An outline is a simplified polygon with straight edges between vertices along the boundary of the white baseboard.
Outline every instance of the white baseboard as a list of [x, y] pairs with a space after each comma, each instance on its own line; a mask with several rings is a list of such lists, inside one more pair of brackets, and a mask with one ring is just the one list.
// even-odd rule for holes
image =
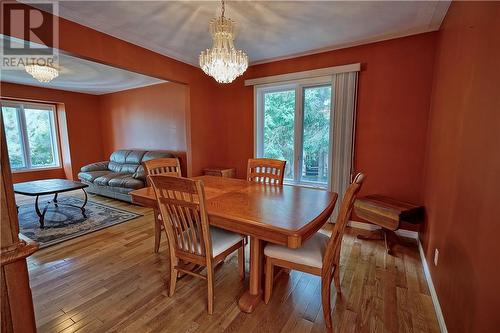
[[[349, 221], [348, 225], [354, 228], [355, 228], [372, 231], [376, 230], [381, 229], [380, 227], [370, 223], [368, 223], [356, 221], [350, 220], [352, 221]], [[400, 229], [396, 231], [396, 234], [400, 236], [418, 240], [418, 232], [408, 230]]]
[[445, 321], [442, 312], [436, 291], [435, 289], [427, 262], [420, 240], [418, 238], [418, 246], [421, 259], [423, 267], [425, 277], [429, 288], [432, 300], [436, 314], [441, 333], [448, 333]]

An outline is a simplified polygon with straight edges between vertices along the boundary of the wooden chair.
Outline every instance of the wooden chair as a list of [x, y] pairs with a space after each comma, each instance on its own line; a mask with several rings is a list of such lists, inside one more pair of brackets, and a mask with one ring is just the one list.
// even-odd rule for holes
[[[176, 158], [159, 158], [146, 161], [142, 163], [145, 170], [147, 181], [149, 186], [149, 178], [148, 176], [161, 174], [174, 176], [181, 177], [181, 172], [179, 160]], [[158, 254], [161, 240], [161, 234], [163, 227], [163, 225], [159, 211], [155, 210], [154, 212], [155, 222], [155, 239], [154, 252]]]
[[264, 158], [257, 158], [248, 160], [247, 175], [247, 180], [262, 183], [267, 183], [279, 185], [282, 185], [284, 177], [286, 161]]
[[[186, 178], [161, 175], [154, 175], [149, 177], [155, 191], [165, 230], [168, 238], [170, 262], [170, 280], [169, 297], [174, 295], [178, 273], [183, 272], [207, 280], [208, 294], [208, 313], [212, 315], [214, 306], [214, 267], [231, 253], [238, 250], [238, 261], [240, 278], [244, 279], [245, 274], [244, 267], [244, 237], [238, 234], [214, 227], [209, 227], [209, 221], [205, 206], [205, 194], [203, 184], [200, 180], [194, 180]], [[206, 275], [200, 274], [197, 270], [192, 268], [186, 262], [206, 268]]]
[[336, 222], [331, 236], [329, 237], [319, 232], [315, 234], [303, 244], [300, 248], [292, 249], [279, 245], [271, 244], [267, 245], [264, 250], [266, 261], [265, 292], [265, 304], [269, 302], [272, 293], [272, 289], [274, 266], [297, 270], [316, 275], [321, 276], [321, 289], [323, 312], [327, 328], [332, 328], [330, 291], [332, 278], [334, 281], [337, 292], [341, 292], [340, 286], [339, 267], [340, 251], [343, 234], [351, 212], [356, 196], [360, 189], [365, 175], [359, 173], [348, 188], [344, 196]]

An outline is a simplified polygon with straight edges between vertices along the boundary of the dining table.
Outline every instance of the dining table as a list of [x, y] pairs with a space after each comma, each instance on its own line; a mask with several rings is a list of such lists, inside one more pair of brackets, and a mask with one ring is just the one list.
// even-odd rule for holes
[[[200, 176], [191, 178], [201, 180], [204, 185], [207, 211], [210, 225], [249, 236], [250, 254], [249, 288], [239, 299], [238, 303], [241, 310], [247, 313], [253, 312], [262, 299], [263, 263], [264, 258], [263, 249], [266, 242], [283, 245], [292, 248], [299, 248], [303, 243], [323, 226], [333, 212], [338, 197], [337, 193], [322, 189], [289, 185], [278, 185], [259, 183], [240, 179], [211, 176]], [[152, 187], [146, 187], [130, 192], [132, 203], [158, 210], [156, 196]]]

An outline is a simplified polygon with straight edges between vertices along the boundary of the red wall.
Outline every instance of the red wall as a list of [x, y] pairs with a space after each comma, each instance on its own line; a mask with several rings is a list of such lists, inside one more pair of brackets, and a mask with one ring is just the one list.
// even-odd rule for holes
[[114, 150], [131, 148], [157, 150], [168, 150], [180, 157], [184, 175], [186, 171], [187, 140], [186, 135], [186, 124], [188, 96], [188, 90], [185, 85], [173, 83], [164, 83], [100, 96], [101, 120], [103, 131], [103, 151], [105, 157], [109, 156]]
[[414, 202], [422, 202], [422, 187], [423, 165], [434, 56], [435, 32], [418, 35], [312, 55], [258, 65], [250, 67], [243, 78], [230, 85], [220, 86], [218, 98], [219, 135], [223, 136], [224, 154], [218, 164], [237, 167], [238, 176], [243, 177], [246, 172], [246, 160], [253, 156], [253, 87], [244, 87], [244, 79], [254, 78], [353, 63], [362, 63], [362, 69], [359, 78], [356, 134], [355, 143], [355, 169], [367, 173], [367, 180], [363, 189], [363, 193], [379, 193]]
[[58, 123], [62, 152], [63, 168], [56, 170], [52, 170], [16, 173], [13, 174], [13, 181], [17, 182], [48, 178], [72, 178], [77, 179], [77, 174], [81, 166], [100, 160], [103, 155], [99, 103], [98, 96], [30, 86], [1, 82], [1, 97], [48, 102], [58, 104]]
[[[500, 202], [500, 97], [498, 85], [500, 74], [500, 2], [452, 2], [438, 36], [433, 90], [428, 135], [424, 200], [427, 212], [427, 224], [422, 236], [424, 249], [449, 332], [500, 332], [500, 327], [500, 277], [498, 236], [500, 232], [499, 206]], [[435, 248], [440, 249], [438, 266], [432, 265]]]

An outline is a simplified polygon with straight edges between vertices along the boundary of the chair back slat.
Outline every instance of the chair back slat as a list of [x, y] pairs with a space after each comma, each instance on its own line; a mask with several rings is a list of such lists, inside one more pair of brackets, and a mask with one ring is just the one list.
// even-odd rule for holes
[[[157, 158], [159, 159], [154, 159], [146, 161], [142, 163], [146, 173], [146, 176], [163, 174], [166, 175], [181, 177], [181, 171], [179, 159], [175, 158]], [[149, 185], [149, 178], [147, 178], [148, 182]]]
[[211, 254], [211, 245], [210, 241], [208, 216], [205, 207], [205, 196], [202, 182], [198, 180], [194, 180], [186, 178], [164, 175], [151, 175], [149, 178], [155, 191], [158, 204], [161, 213], [171, 250], [196, 256], [206, 258], [208, 253]]
[[248, 159], [247, 180], [261, 183], [265, 183], [277, 185], [282, 185], [283, 183], [286, 161], [264, 158], [257, 158], [253, 159]]
[[325, 255], [323, 259], [322, 277], [330, 279], [336, 266], [338, 269], [342, 239], [347, 224], [357, 195], [360, 190], [365, 177], [363, 173], [358, 173], [351, 184], [349, 186], [343, 198], [341, 205], [332, 234], [328, 243]]

